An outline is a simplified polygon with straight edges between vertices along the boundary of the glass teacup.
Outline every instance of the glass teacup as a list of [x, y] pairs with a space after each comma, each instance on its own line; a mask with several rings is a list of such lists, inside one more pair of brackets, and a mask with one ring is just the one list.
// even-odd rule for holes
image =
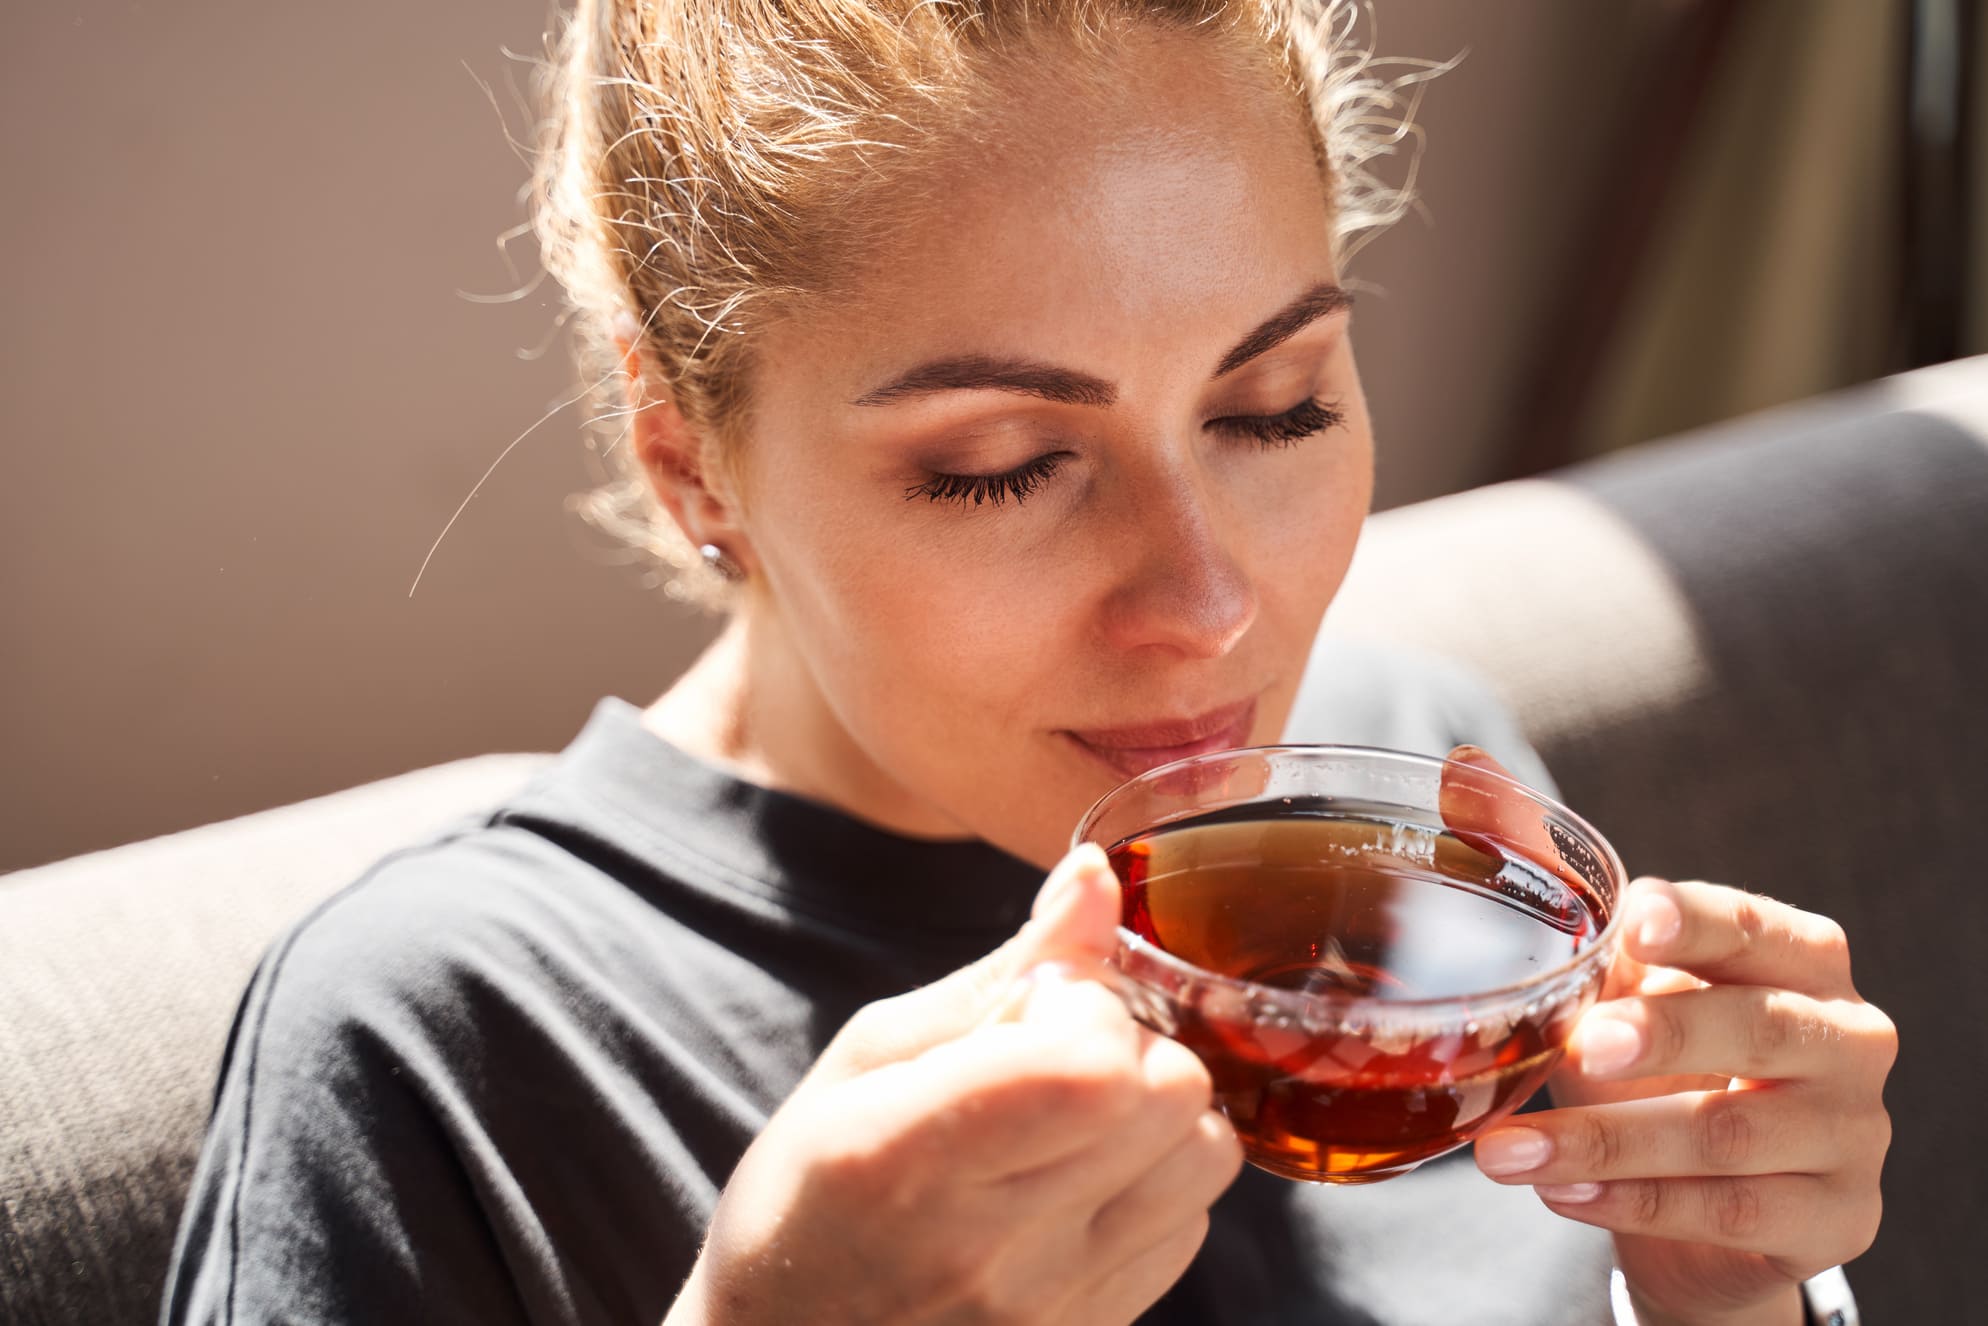
[[1616, 947], [1618, 900], [1627, 879], [1616, 853], [1590, 825], [1552, 799], [1478, 765], [1348, 746], [1281, 746], [1215, 752], [1154, 769], [1109, 792], [1083, 817], [1072, 840], [1103, 845], [1121, 882], [1125, 907], [1112, 980], [1138, 1020], [1194, 1050], [1213, 1076], [1215, 1101], [1234, 1125], [1251, 1163], [1284, 1177], [1340, 1184], [1391, 1178], [1464, 1144], [1521, 1105], [1551, 1073], [1579, 1016], [1593, 1003]]

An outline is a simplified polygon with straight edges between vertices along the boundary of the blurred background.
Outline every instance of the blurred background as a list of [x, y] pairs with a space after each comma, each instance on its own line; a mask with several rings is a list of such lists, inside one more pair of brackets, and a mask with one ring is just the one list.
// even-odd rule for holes
[[[466, 754], [561, 747], [603, 693], [652, 700], [709, 636], [712, 622], [671, 604], [564, 503], [598, 479], [580, 439], [574, 381], [550, 286], [501, 302], [536, 272], [530, 241], [500, 242], [521, 220], [525, 168], [506, 136], [527, 136], [529, 79], [549, 25], [546, 0], [275, 6], [236, 1], [71, 0], [16, 8], [0, 61], [6, 269], [0, 277], [0, 871], [264, 808]], [[1465, 60], [1427, 89], [1418, 211], [1357, 255], [1358, 345], [1381, 445], [1381, 507], [1514, 477], [1917, 365], [1988, 350], [1988, 23], [1972, 0], [1376, 0], [1382, 53]], [[536, 425], [477, 493], [408, 597], [427, 550], [500, 452]]]

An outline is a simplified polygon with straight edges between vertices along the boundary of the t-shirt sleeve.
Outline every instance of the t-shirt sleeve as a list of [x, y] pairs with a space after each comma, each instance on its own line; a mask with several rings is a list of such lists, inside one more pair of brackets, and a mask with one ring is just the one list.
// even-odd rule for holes
[[210, 1125], [182, 1223], [161, 1315], [166, 1326], [196, 1323], [511, 1323], [527, 1319], [514, 1274], [465, 1159], [481, 1141], [455, 1106], [460, 1086], [443, 1055], [445, 1032], [411, 991], [423, 954], [405, 935], [375, 934], [372, 953], [352, 951], [377, 926], [352, 923], [356, 904], [348, 891], [299, 924], [265, 956], [236, 1015]]
[[585, 1326], [662, 1321], [690, 1270], [725, 1178], [775, 1102], [719, 1033], [740, 996], [737, 960], [657, 908], [641, 891], [535, 831], [493, 824], [394, 854], [293, 928], [264, 958], [240, 1007], [164, 1297], [164, 1325], [269, 1323]]

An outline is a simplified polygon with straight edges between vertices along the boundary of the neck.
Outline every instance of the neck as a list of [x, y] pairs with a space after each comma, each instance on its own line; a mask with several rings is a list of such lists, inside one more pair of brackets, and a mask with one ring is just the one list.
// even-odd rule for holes
[[684, 751], [725, 768], [743, 780], [828, 804], [883, 828], [914, 838], [956, 838], [969, 832], [937, 808], [923, 802], [885, 772], [848, 734], [774, 615], [757, 602], [747, 602], [677, 682], [644, 712], [644, 725]]

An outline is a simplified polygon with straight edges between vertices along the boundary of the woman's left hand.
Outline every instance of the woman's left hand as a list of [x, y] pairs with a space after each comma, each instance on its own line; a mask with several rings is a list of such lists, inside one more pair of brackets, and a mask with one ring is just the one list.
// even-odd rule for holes
[[1559, 1108], [1518, 1117], [1476, 1140], [1479, 1168], [1502, 1184], [1532, 1184], [1553, 1211], [1609, 1230], [1641, 1321], [1647, 1323], [1801, 1323], [1798, 1282], [1861, 1254], [1873, 1240], [1880, 1216], [1879, 1173], [1891, 1132], [1881, 1090], [1898, 1048], [1894, 1025], [1854, 991], [1846, 936], [1835, 921], [1719, 884], [1640, 879], [1625, 892], [1624, 942], [1598, 1003], [1582, 1021], [1550, 1089]]

